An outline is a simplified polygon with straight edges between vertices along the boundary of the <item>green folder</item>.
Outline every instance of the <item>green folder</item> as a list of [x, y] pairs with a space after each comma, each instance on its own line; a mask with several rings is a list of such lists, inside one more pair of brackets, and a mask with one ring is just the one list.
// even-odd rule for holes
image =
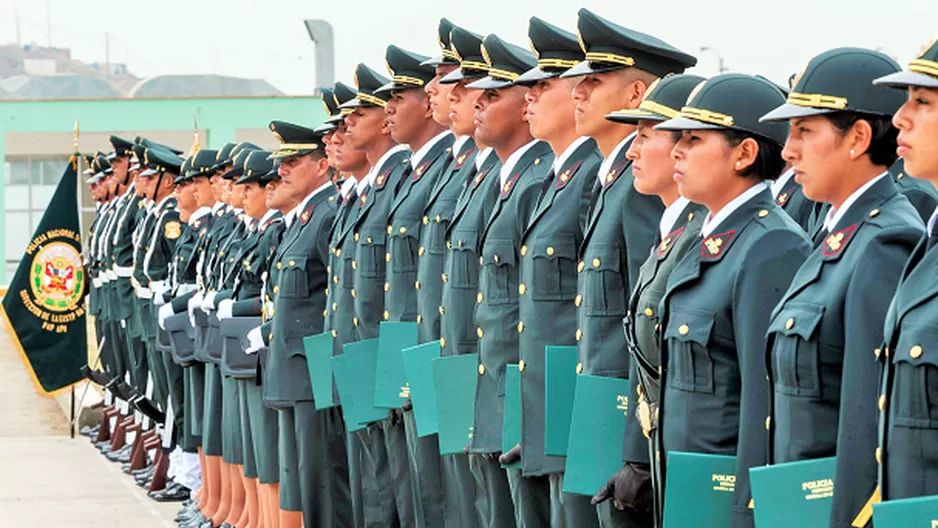
[[331, 333], [323, 333], [305, 337], [303, 340], [314, 400], [316, 409], [325, 409], [338, 405], [334, 400], [333, 387], [333, 376], [331, 362], [333, 351], [333, 338]]
[[474, 421], [475, 399], [479, 360], [477, 353], [431, 359], [431, 364], [434, 386], [436, 390], [436, 406], [439, 449], [441, 455], [463, 453], [465, 446], [470, 442]]
[[370, 339], [344, 345], [348, 378], [351, 389], [351, 395], [355, 409], [355, 418], [358, 423], [367, 424], [381, 420], [388, 417], [388, 408], [380, 408], [374, 405], [376, 369], [378, 350], [378, 339]]
[[545, 455], [566, 456], [569, 437], [577, 377], [578, 349], [574, 346], [546, 346], [545, 354]]
[[663, 519], [663, 528], [683, 528], [689, 526], [714, 527], [729, 527], [736, 476], [736, 457], [672, 451], [667, 455], [666, 480]]
[[756, 527], [795, 526], [802, 528], [826, 528], [829, 524], [834, 485], [835, 465], [835, 457], [825, 458], [750, 468], [751, 489], [755, 508], [754, 515]]
[[628, 409], [627, 400], [629, 385], [628, 380], [600, 376], [580, 375], [577, 379], [572, 413], [565, 475], [563, 481], [563, 491], [591, 496], [598, 492], [608, 481], [611, 476], [623, 466], [623, 450]]
[[438, 340], [413, 347], [405, 348], [401, 352], [407, 378], [409, 382], [414, 415], [418, 437], [436, 434], [438, 430], [436, 393], [431, 360], [440, 357], [440, 344]]
[[360, 430], [365, 427], [356, 420], [354, 403], [351, 396], [351, 386], [349, 381], [345, 355], [338, 355], [332, 357], [330, 361], [336, 385], [338, 392], [344, 419], [349, 432]]
[[400, 350], [418, 345], [418, 330], [415, 322], [381, 322], [377, 342], [377, 360], [374, 399], [375, 406], [386, 408], [400, 408], [410, 395]]
[[[502, 442], [502, 453], [507, 452], [521, 442], [522, 434], [522, 414], [520, 370], [518, 364], [510, 364], [506, 367], [503, 423]], [[503, 468], [522, 468], [522, 461], [508, 465], [502, 465]]]
[[928, 496], [882, 502], [873, 505], [873, 525], [877, 528], [938, 528], [938, 495]]

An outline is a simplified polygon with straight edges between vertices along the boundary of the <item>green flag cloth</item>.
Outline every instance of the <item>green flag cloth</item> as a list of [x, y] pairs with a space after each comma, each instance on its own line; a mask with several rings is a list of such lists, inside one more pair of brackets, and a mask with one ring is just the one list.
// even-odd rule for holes
[[77, 197], [77, 174], [74, 156], [67, 166], [55, 192], [19, 264], [2, 302], [4, 316], [13, 341], [26, 362], [33, 380], [41, 393], [50, 394], [84, 379], [81, 370], [87, 363], [87, 341], [85, 315], [85, 298], [86, 275], [81, 257], [82, 247]]

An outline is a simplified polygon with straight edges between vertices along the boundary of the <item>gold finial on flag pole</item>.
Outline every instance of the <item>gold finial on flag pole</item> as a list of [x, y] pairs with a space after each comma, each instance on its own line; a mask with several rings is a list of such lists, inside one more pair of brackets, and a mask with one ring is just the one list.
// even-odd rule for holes
[[194, 115], [194, 141], [189, 153], [190, 156], [193, 156], [201, 149], [199, 135], [198, 116], [197, 111]]
[[80, 133], [79, 120], [76, 119], [74, 126], [73, 153], [71, 160], [74, 169], [77, 171], [77, 166], [79, 154], [79, 139]]

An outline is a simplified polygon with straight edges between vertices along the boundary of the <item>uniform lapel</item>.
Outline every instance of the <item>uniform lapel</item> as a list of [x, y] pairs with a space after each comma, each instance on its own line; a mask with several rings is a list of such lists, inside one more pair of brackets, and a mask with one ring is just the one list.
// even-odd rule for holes
[[426, 211], [436, 200], [442, 191], [466, 163], [472, 163], [474, 160], [474, 155], [477, 149], [471, 137], [463, 146], [460, 152], [455, 155], [441, 177], [435, 182], [427, 201], [427, 205], [424, 210]]
[[601, 214], [605, 204], [605, 198], [608, 191], [612, 189], [614, 185], [620, 181], [623, 173], [630, 169], [631, 163], [626, 157], [631, 140], [629, 143], [620, 148], [615, 159], [607, 173], [598, 175], [599, 180], [597, 184], [601, 185], [598, 197], [591, 213], [584, 235], [584, 242], [582, 247], [586, 247], [586, 242], [590, 237], [596, 226], [597, 221]]

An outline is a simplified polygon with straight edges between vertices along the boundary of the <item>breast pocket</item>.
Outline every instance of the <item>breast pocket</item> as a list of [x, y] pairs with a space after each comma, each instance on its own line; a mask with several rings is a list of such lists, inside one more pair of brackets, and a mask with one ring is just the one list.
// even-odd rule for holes
[[626, 311], [627, 300], [629, 293], [626, 286], [627, 279], [621, 267], [621, 247], [617, 244], [596, 244], [590, 246], [586, 252], [580, 266], [584, 275], [583, 301], [587, 316], [623, 316]]
[[279, 282], [279, 292], [276, 292], [285, 298], [299, 298], [308, 297], [310, 293], [307, 266], [308, 268], [308, 257], [305, 255], [285, 255], [281, 261], [282, 265]]
[[485, 278], [482, 284], [484, 298], [487, 304], [494, 306], [508, 304], [517, 298], [518, 281], [517, 264], [514, 242], [510, 240], [487, 239], [482, 250], [482, 268], [481, 276]]
[[686, 391], [711, 394], [714, 392], [713, 363], [708, 347], [714, 322], [714, 314], [705, 312], [675, 311], [670, 317], [664, 336], [668, 349], [668, 382], [671, 387]]
[[408, 219], [400, 223], [394, 222], [389, 237], [389, 250], [391, 257], [390, 268], [393, 273], [414, 273], [417, 269], [417, 263], [420, 228], [420, 221]]
[[451, 222], [452, 214], [455, 209], [455, 201], [448, 200], [446, 201], [441, 201], [434, 207], [439, 213], [427, 217], [424, 222], [424, 229], [428, 230], [428, 236], [423, 237], [426, 242], [425, 251], [431, 254], [438, 255], [443, 255], [446, 248], [444, 241], [445, 234], [449, 228]]
[[903, 325], [896, 349], [891, 351], [895, 370], [892, 407], [895, 413], [894, 422], [897, 426], [938, 429], [938, 329], [930, 327]]
[[452, 252], [449, 262], [448, 269], [443, 278], [444, 282], [450, 281], [453, 288], [474, 290], [478, 289], [479, 265], [477, 249], [478, 241], [478, 234], [474, 231], [454, 231], [447, 244]]
[[358, 233], [359, 237], [357, 250], [356, 261], [357, 272], [364, 278], [376, 278], [383, 277], [385, 273], [387, 261], [386, 248], [387, 229], [374, 226], [368, 226]]
[[576, 268], [577, 248], [575, 238], [571, 235], [536, 240], [533, 247], [533, 258], [535, 287], [533, 293], [534, 301], [572, 301], [576, 294]]
[[824, 306], [805, 303], [786, 304], [771, 323], [768, 332], [775, 335], [771, 355], [771, 361], [775, 390], [783, 394], [795, 396], [820, 397], [821, 393], [819, 361], [819, 340], [816, 332], [824, 312]]

